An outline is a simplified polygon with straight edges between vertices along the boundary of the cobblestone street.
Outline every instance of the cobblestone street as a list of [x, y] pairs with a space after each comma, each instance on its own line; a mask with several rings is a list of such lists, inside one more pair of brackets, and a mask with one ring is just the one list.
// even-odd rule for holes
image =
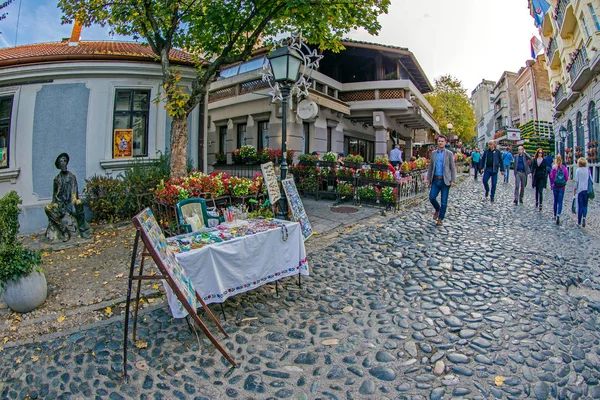
[[[12, 347], [8, 343], [0, 354], [0, 398], [38, 398], [249, 399], [280, 398], [303, 399], [437, 399], [454, 397], [483, 398], [600, 398], [600, 245], [598, 201], [590, 202], [587, 229], [578, 228], [570, 208], [571, 196], [567, 194], [560, 227], [552, 221], [552, 193], [546, 189], [543, 213], [534, 209], [533, 190], [528, 187], [524, 206], [513, 206], [513, 175], [508, 186], [499, 181], [495, 204], [484, 200], [482, 184], [470, 178], [451, 191], [447, 217], [443, 227], [435, 227], [429, 201], [377, 225], [341, 235], [335, 244], [309, 253], [311, 276], [303, 279], [300, 289], [291, 278], [280, 285], [280, 298], [276, 298], [273, 284], [226, 301], [227, 321], [222, 321], [230, 339], [216, 335], [240, 366], [233, 370], [203, 335], [191, 333], [183, 320], [172, 320], [166, 303], [143, 310], [137, 338], [148, 343], [146, 348], [130, 350], [130, 382], [122, 383], [122, 320], [52, 341]], [[222, 320], [218, 306], [214, 313]]]

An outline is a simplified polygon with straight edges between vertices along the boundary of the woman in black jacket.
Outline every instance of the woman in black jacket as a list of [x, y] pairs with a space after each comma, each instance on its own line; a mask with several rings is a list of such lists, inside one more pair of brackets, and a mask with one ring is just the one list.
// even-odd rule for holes
[[535, 188], [535, 207], [542, 211], [543, 192], [546, 187], [547, 181], [547, 168], [552, 166], [547, 166], [547, 161], [544, 157], [544, 153], [542, 149], [538, 148], [536, 152], [534, 157], [531, 162], [532, 180], [533, 187]]

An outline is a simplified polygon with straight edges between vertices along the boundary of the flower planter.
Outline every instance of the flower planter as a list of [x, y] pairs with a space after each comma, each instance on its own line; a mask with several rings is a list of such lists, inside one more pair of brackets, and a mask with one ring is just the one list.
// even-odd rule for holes
[[32, 311], [44, 303], [47, 297], [47, 283], [44, 273], [38, 271], [34, 271], [28, 275], [20, 278], [15, 281], [9, 281], [5, 283], [3, 295], [3, 299], [10, 309], [16, 312], [25, 313]]

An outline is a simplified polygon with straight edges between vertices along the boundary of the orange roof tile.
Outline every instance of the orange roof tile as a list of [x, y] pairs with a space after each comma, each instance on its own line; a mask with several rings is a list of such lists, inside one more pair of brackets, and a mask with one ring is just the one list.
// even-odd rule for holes
[[[57, 61], [95, 59], [115, 60], [116, 59], [140, 59], [146, 61], [154, 61], [157, 57], [152, 51], [149, 46], [130, 42], [106, 42], [82, 41], [74, 46], [70, 46], [67, 40], [62, 42], [34, 44], [0, 49], [0, 66], [3, 66], [48, 61]], [[170, 61], [179, 64], [193, 64], [193, 58], [191, 54], [181, 50], [170, 50]]]

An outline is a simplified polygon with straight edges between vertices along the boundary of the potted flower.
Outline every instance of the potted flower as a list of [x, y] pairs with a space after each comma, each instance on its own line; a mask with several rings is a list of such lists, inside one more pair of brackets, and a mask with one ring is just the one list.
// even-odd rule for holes
[[363, 186], [358, 188], [357, 192], [360, 199], [372, 200], [378, 197], [378, 190], [375, 186], [371, 185], [366, 185], [368, 186]]
[[47, 296], [47, 285], [43, 269], [40, 268], [41, 260], [40, 253], [26, 248], [18, 241], [17, 236], [20, 226], [18, 219], [20, 208], [21, 200], [16, 191], [12, 191], [0, 199], [0, 291], [2, 291], [4, 301], [13, 311], [23, 313], [30, 312], [44, 303]]
[[226, 164], [227, 160], [227, 157], [225, 153], [221, 152], [215, 154], [215, 160], [216, 160], [215, 164]]
[[397, 189], [396, 189], [392, 187], [382, 187], [380, 191], [380, 197], [384, 204], [388, 205], [388, 206], [396, 203], [397, 199]]
[[345, 166], [348, 167], [356, 169], [361, 169], [364, 161], [364, 158], [360, 155], [349, 154], [349, 155], [345, 157], [344, 162]]
[[244, 163], [248, 164], [252, 164], [256, 163], [257, 159], [257, 152], [255, 147], [251, 145], [244, 145], [238, 150], [240, 150], [239, 154]]
[[300, 164], [306, 166], [312, 166], [316, 165], [319, 160], [319, 159], [318, 155], [305, 154], [301, 154], [298, 158]]

